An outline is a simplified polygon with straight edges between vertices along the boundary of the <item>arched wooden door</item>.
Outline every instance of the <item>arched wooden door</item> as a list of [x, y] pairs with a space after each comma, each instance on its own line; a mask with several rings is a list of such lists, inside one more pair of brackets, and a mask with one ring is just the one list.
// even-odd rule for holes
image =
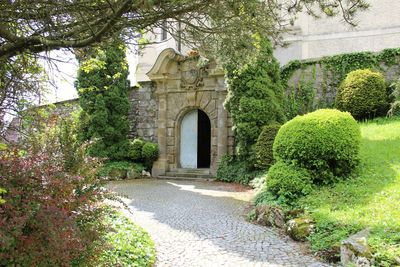
[[200, 110], [193, 110], [185, 115], [181, 122], [180, 145], [180, 164], [182, 168], [210, 168], [211, 150], [211, 124], [209, 119], [206, 113]]

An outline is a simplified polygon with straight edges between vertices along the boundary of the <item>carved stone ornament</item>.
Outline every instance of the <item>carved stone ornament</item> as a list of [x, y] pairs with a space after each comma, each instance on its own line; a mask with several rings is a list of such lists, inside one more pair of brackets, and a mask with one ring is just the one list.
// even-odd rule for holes
[[198, 58], [188, 58], [183, 61], [182, 61], [180, 65], [181, 69], [181, 87], [186, 89], [189, 90], [194, 90], [199, 87], [203, 85], [203, 76], [204, 76], [206, 72], [204, 67], [199, 66], [198, 62], [199, 64]]

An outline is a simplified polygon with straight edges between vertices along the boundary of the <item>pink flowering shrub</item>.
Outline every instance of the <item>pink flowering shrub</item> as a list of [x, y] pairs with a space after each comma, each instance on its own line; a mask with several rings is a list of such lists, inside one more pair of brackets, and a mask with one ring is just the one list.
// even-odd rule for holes
[[81, 258], [89, 258], [83, 255], [91, 250], [90, 255], [97, 255], [92, 251], [101, 248], [95, 245], [105, 227], [99, 219], [102, 214], [102, 207], [98, 204], [109, 194], [102, 188], [102, 182], [96, 178], [95, 173], [96, 161], [89, 159], [85, 159], [85, 164], [73, 175], [65, 172], [62, 161], [46, 152], [22, 152], [15, 150], [0, 151], [0, 187], [7, 190], [2, 196], [5, 202], [0, 205], [0, 266], [70, 266], [72, 261]]

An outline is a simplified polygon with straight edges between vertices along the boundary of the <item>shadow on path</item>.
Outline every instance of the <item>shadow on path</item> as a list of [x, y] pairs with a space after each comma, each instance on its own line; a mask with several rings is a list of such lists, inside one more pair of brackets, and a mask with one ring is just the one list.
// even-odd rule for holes
[[243, 213], [252, 196], [251, 192], [242, 187], [224, 183], [208, 182], [145, 180], [134, 180], [110, 183], [109, 188], [128, 197], [127, 204], [133, 209], [133, 220], [148, 231], [155, 241], [158, 254], [158, 266], [324, 266], [313, 258], [302, 253], [298, 244], [277, 234], [271, 229], [246, 222]]

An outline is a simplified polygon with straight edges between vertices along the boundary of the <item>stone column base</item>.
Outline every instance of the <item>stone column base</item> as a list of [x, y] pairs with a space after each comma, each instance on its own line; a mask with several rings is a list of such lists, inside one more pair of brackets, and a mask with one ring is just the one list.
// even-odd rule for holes
[[167, 160], [163, 159], [160, 159], [155, 162], [154, 163], [152, 169], [152, 176], [155, 177], [161, 176], [166, 174], [168, 163], [167, 165]]

